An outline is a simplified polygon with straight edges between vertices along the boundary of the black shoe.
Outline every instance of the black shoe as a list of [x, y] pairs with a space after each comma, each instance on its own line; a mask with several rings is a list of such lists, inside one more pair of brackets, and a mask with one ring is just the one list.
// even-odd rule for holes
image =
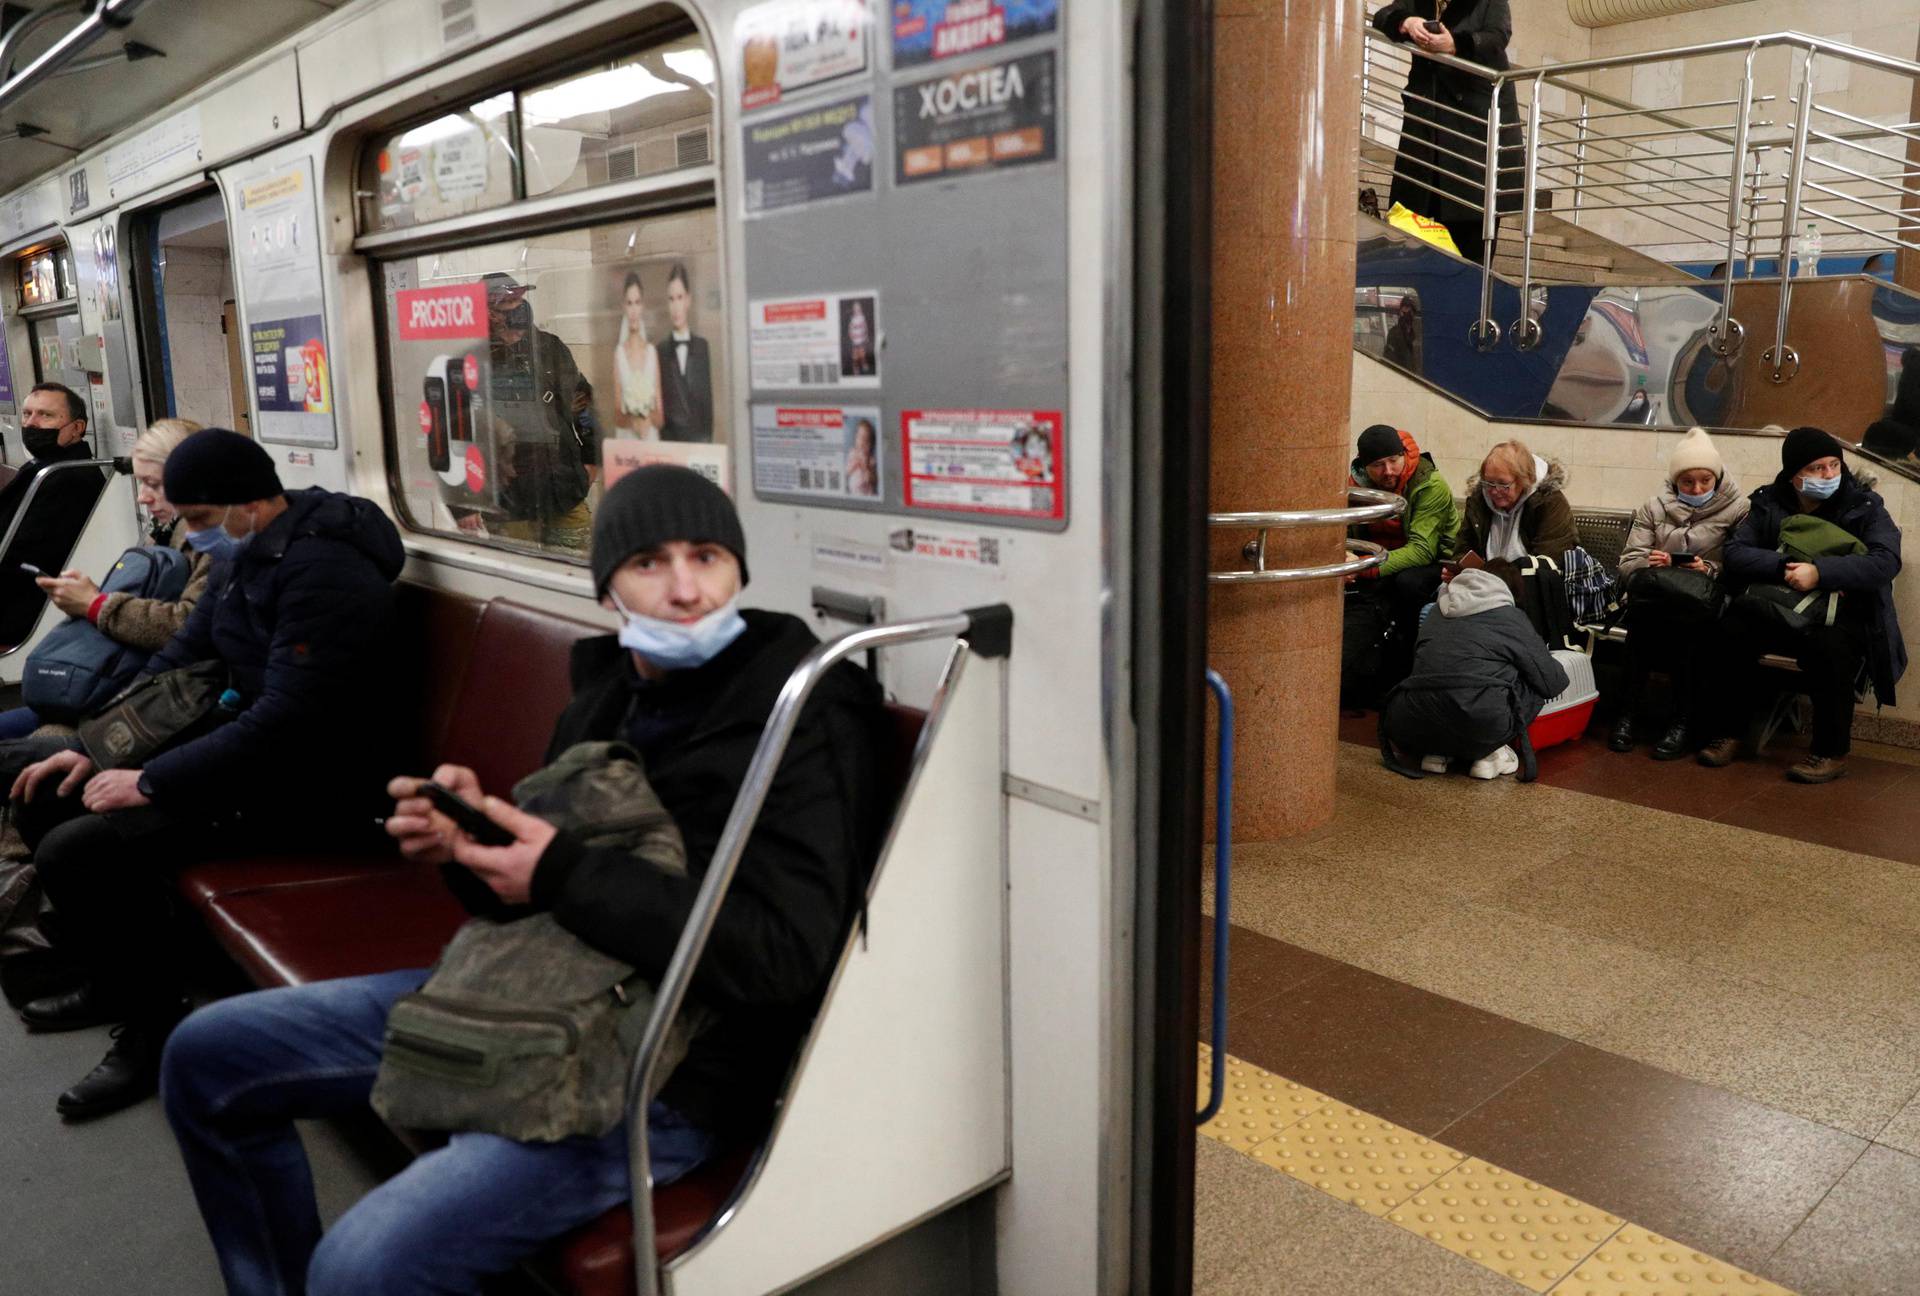
[[20, 1008], [20, 1016], [30, 1031], [49, 1033], [76, 1030], [118, 1021], [125, 1015], [117, 1006], [101, 1001], [89, 984], [76, 989], [32, 1000]]
[[1652, 752], [1652, 758], [1661, 761], [1669, 761], [1683, 758], [1692, 751], [1689, 735], [1685, 724], [1675, 724], [1670, 726], [1656, 744]]
[[1625, 752], [1631, 750], [1634, 744], [1634, 722], [1631, 714], [1623, 714], [1615, 722], [1608, 738], [1607, 743], [1609, 750], [1616, 752]]
[[55, 1109], [67, 1121], [89, 1120], [129, 1107], [157, 1094], [161, 1051], [178, 1017], [159, 1020], [129, 1021], [113, 1028], [113, 1043], [100, 1063], [80, 1081], [58, 1096]]

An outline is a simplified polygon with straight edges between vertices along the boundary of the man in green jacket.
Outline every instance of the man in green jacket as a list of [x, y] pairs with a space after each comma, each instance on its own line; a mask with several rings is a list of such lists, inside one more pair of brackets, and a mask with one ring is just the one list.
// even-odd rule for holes
[[1352, 534], [1383, 546], [1389, 551], [1380, 565], [1348, 578], [1349, 592], [1346, 605], [1346, 650], [1343, 655], [1343, 690], [1351, 699], [1369, 690], [1387, 688], [1406, 674], [1421, 607], [1432, 601], [1441, 579], [1440, 563], [1452, 551], [1461, 522], [1450, 486], [1440, 474], [1431, 456], [1422, 452], [1411, 435], [1384, 424], [1370, 426], [1360, 435], [1351, 471], [1352, 485], [1396, 493], [1407, 500], [1404, 513], [1353, 528]]

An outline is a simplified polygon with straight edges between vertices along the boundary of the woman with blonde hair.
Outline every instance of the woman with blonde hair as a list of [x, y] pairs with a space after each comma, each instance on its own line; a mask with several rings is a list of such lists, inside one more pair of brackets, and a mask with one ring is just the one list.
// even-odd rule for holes
[[1478, 472], [1468, 480], [1463, 522], [1456, 541], [1456, 556], [1464, 560], [1472, 553], [1490, 570], [1512, 584], [1517, 579], [1517, 563], [1530, 555], [1542, 555], [1560, 563], [1565, 552], [1578, 546], [1571, 508], [1565, 493], [1568, 475], [1564, 465], [1535, 454], [1522, 441], [1510, 440], [1494, 445], [1485, 456]]
[[[154, 545], [171, 545], [188, 553], [191, 564], [187, 583], [179, 599], [140, 598], [125, 592], [104, 593], [86, 573], [71, 569], [36, 581], [59, 611], [71, 617], [86, 619], [110, 640], [149, 652], [159, 651], [184, 624], [206, 587], [213, 559], [194, 544], [194, 533], [185, 531], [163, 490], [163, 465], [173, 450], [201, 426], [187, 419], [165, 418], [155, 421], [136, 441], [132, 455], [137, 501], [148, 516], [148, 539]], [[29, 707], [0, 712], [0, 740], [20, 738], [32, 733], [46, 719]], [[200, 533], [211, 538], [217, 528]]]

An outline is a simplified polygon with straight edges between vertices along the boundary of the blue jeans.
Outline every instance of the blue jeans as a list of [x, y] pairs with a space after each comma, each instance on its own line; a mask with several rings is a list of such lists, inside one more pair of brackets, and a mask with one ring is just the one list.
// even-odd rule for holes
[[[364, 1296], [477, 1291], [485, 1276], [506, 1270], [546, 1242], [629, 1199], [625, 1124], [603, 1137], [528, 1144], [485, 1133], [461, 1133], [367, 1195], [322, 1236], [308, 1160], [292, 1120], [364, 1111], [378, 1066], [386, 1017], [393, 1002], [423, 984], [428, 971], [417, 969], [246, 994], [211, 1004], [184, 1020], [168, 1042], [162, 1062], [162, 1099], [231, 1296]], [[656, 1101], [648, 1114], [655, 1184], [671, 1183], [712, 1154], [714, 1137]]]
[[17, 707], [0, 712], [0, 741], [29, 737], [41, 724], [40, 717], [31, 707]]

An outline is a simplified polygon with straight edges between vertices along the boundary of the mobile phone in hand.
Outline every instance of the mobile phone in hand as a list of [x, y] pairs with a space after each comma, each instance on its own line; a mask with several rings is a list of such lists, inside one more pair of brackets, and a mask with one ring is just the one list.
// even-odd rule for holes
[[1424, 29], [1431, 34], [1438, 34], [1444, 30], [1444, 26], [1440, 21], [1431, 19], [1424, 22]]
[[479, 844], [487, 846], [504, 846], [513, 844], [516, 840], [513, 834], [459, 796], [443, 786], [430, 781], [421, 781], [416, 790], [458, 826], [466, 835]]
[[17, 565], [21, 571], [32, 577], [38, 578], [46, 575], [43, 570], [33, 564], [23, 562]]
[[1696, 559], [1697, 555], [1683, 551], [1669, 551], [1669, 557], [1673, 565], [1677, 567], [1688, 566]]

